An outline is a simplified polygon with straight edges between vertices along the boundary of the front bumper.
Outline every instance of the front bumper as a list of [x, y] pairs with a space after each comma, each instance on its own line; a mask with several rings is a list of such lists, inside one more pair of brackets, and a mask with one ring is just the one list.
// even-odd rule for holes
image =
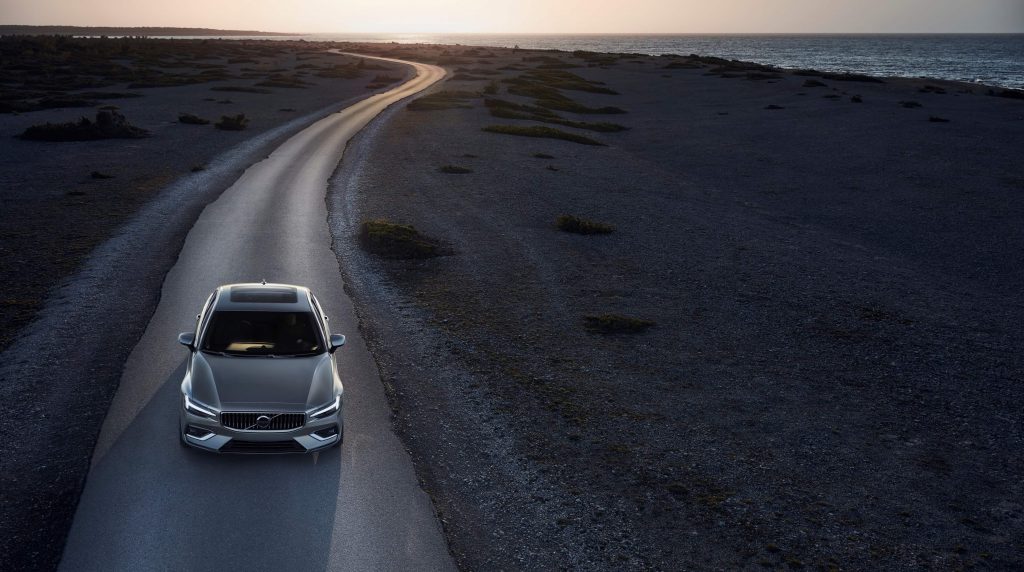
[[210, 452], [259, 454], [276, 453], [305, 453], [323, 450], [338, 444], [343, 437], [343, 422], [341, 412], [319, 419], [307, 419], [304, 426], [290, 430], [237, 430], [223, 426], [219, 420], [196, 415], [180, 409], [179, 437], [185, 445]]

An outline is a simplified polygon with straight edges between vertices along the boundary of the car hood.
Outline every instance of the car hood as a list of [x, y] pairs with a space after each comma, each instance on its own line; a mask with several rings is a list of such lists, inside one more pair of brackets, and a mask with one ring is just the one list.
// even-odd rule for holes
[[268, 409], [290, 411], [301, 411], [327, 403], [334, 398], [333, 384], [334, 378], [330, 354], [325, 353], [313, 356], [276, 358], [249, 356], [221, 356], [196, 352], [193, 356], [191, 382], [193, 398], [199, 401], [223, 410], [232, 411]]

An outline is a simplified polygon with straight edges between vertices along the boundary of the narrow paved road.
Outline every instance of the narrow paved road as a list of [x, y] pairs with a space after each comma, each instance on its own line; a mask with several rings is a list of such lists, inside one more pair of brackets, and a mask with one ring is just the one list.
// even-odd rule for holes
[[[439, 81], [446, 72], [435, 66], [404, 62], [416, 67], [417, 77], [390, 91], [368, 98], [318, 122], [288, 140], [265, 160], [249, 168], [232, 187], [206, 209], [191, 230], [179, 258], [164, 282], [161, 301], [143, 336], [126, 363], [121, 383], [102, 430], [87, 480], [60, 566], [68, 571], [215, 570], [446, 570], [455, 569], [428, 496], [420, 489], [410, 459], [390, 427], [390, 412], [375, 364], [358, 331], [353, 308], [345, 293], [331, 244], [324, 199], [328, 181], [350, 139], [386, 107]], [[345, 389], [345, 442], [341, 448], [314, 456], [243, 456], [213, 455], [181, 448], [177, 441], [177, 407], [186, 351], [176, 344], [176, 333], [190, 329], [205, 298], [218, 284], [262, 280], [307, 285], [315, 291], [332, 321], [332, 331], [347, 334], [349, 343], [336, 354]]]

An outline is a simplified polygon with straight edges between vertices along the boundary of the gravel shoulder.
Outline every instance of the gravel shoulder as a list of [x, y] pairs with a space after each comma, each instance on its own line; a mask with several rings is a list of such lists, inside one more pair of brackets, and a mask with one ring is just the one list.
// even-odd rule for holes
[[[26, 141], [14, 138], [29, 126], [49, 122], [59, 123], [94, 114], [95, 108], [46, 110], [0, 116], [0, 191], [4, 207], [0, 219], [0, 278], [4, 283], [0, 355], [0, 431], [5, 436], [0, 455], [0, 569], [55, 569], [83, 486], [96, 438], [121, 375], [124, 361], [145, 328], [158, 301], [164, 276], [174, 263], [187, 231], [207, 203], [211, 202], [245, 170], [294, 133], [318, 119], [385, 87], [368, 88], [375, 74], [392, 73], [398, 81], [408, 72], [397, 65], [389, 72], [367, 70], [349, 78], [316, 76], [317, 70], [357, 64], [357, 59], [321, 52], [329, 46], [271, 42], [231, 42], [228, 55], [212, 46], [203, 66], [219, 66], [229, 77], [205, 83], [135, 90], [121, 83], [102, 87], [110, 92], [138, 91], [142, 96], [112, 100], [131, 124], [151, 131], [149, 138], [72, 142]], [[215, 120], [222, 114], [245, 113], [250, 122], [245, 131], [221, 131], [210, 125], [179, 124], [177, 114], [185, 112]], [[303, 78], [304, 87], [258, 88], [260, 92], [211, 90], [226, 85], [246, 88], [282, 72]], [[252, 46], [247, 61], [228, 62], [242, 46]], [[176, 67], [175, 74], [213, 68]]]
[[[567, 71], [619, 94], [560, 90], [590, 109], [616, 105], [625, 115], [560, 114], [574, 121], [612, 121], [630, 129], [612, 133], [552, 125], [606, 146], [484, 132], [489, 125], [551, 125], [490, 115], [482, 94], [457, 107], [419, 112], [400, 107], [362, 134], [358, 152], [345, 157], [328, 196], [336, 252], [394, 406], [398, 426], [445, 523], [453, 551], [464, 569], [936, 569], [1021, 567], [1024, 531], [1021, 383], [1024, 173], [1015, 151], [1024, 147], [1024, 102], [988, 95], [985, 87], [926, 80], [867, 81], [749, 69], [710, 60], [477, 49], [370, 46], [382, 55], [443, 62], [483, 79], [451, 80], [437, 90], [482, 92], [491, 80], [514, 79], [538, 69]], [[358, 248], [359, 224], [371, 218], [409, 224], [447, 247], [446, 256], [409, 260], [380, 259]], [[639, 333], [600, 334], [588, 330], [585, 316], [613, 314], [655, 322]], [[615, 226], [609, 235], [576, 235], [555, 228], [559, 215], [572, 215]], [[532, 107], [538, 98], [510, 93], [515, 84], [499, 81], [490, 97]]]

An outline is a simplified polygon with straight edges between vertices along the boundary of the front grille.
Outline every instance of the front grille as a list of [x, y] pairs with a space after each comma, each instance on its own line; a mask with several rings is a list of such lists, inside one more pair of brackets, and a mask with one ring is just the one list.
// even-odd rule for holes
[[233, 439], [219, 449], [219, 452], [226, 453], [239, 453], [260, 454], [283, 453], [305, 453], [306, 449], [295, 440], [262, 442], [242, 441], [237, 439]]
[[[305, 413], [271, 413], [249, 412], [221, 412], [221, 422], [224, 427], [239, 430], [264, 431], [287, 430], [297, 429], [304, 425]], [[269, 421], [260, 422], [260, 416], [268, 417]]]

